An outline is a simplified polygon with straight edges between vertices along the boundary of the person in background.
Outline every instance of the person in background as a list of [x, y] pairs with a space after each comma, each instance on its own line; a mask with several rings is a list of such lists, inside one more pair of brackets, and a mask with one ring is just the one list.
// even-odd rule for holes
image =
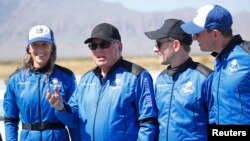
[[75, 77], [72, 71], [56, 64], [55, 65], [56, 57], [56, 48], [53, 31], [45, 25], [37, 25], [30, 28], [26, 50], [27, 55], [23, 62], [22, 66], [15, 71], [8, 79], [3, 103], [5, 123], [5, 133], [6, 141], [14, 141], [18, 140], [18, 136], [19, 120], [21, 119], [22, 128], [19, 140], [24, 141], [69, 141], [71, 135], [71, 141], [78, 141], [80, 136], [78, 127], [73, 128], [69, 128], [70, 135], [62, 122], [56, 117], [54, 108], [52, 108], [46, 99], [47, 88], [53, 90], [53, 87], [57, 86], [57, 91], [59, 91], [63, 101], [67, 102], [75, 89], [76, 85]]
[[159, 133], [159, 141], [182, 141], [186, 140], [199, 141], [207, 141], [208, 107], [211, 101], [210, 95], [202, 95], [201, 91], [203, 83], [212, 70], [200, 63], [193, 61], [189, 54], [191, 49], [190, 47], [192, 43], [192, 37], [190, 34], [186, 34], [180, 27], [184, 22], [178, 19], [167, 19], [161, 27], [154, 31], [145, 32], [145, 34], [149, 39], [156, 40], [156, 44], [153, 50], [159, 57], [160, 64], [164, 65], [168, 65], [166, 69], [161, 72], [157, 78], [155, 84], [155, 95], [158, 111]]
[[157, 127], [157, 110], [154, 99], [153, 81], [151, 76], [148, 71], [138, 65], [130, 62], [123, 59], [122, 54], [122, 50], [123, 48], [119, 31], [116, 27], [108, 23], [100, 23], [92, 31], [90, 38], [86, 39], [84, 43], [87, 44], [92, 53], [92, 57], [97, 66], [83, 75], [75, 92], [68, 103], [63, 102], [59, 92], [55, 90], [55, 94], [50, 94], [53, 92], [48, 92], [47, 97], [48, 100], [57, 111], [58, 118], [67, 125], [75, 125], [74, 120], [79, 116], [81, 120], [80, 121], [82, 140], [87, 141], [91, 140], [98, 141], [151, 141], [155, 140]]
[[250, 60], [250, 41], [244, 41], [240, 35], [233, 36], [232, 29], [231, 27], [233, 23], [232, 16], [228, 10], [218, 5], [213, 5], [209, 4], [202, 7], [197, 10], [197, 14], [192, 21], [186, 23], [181, 26], [185, 32], [193, 35], [193, 39], [197, 41], [199, 45], [201, 50], [207, 52], [212, 52], [212, 54], [215, 58], [214, 73], [207, 80], [204, 86], [204, 93], [212, 94], [214, 99], [214, 103], [211, 109], [211, 123], [214, 123], [219, 126], [228, 125], [233, 125], [227, 130], [237, 129], [236, 125], [248, 125], [249, 129], [250, 121]]

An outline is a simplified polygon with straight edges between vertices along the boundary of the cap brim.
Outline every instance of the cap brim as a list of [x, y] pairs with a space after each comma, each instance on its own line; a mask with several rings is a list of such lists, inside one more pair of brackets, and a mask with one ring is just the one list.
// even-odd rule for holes
[[166, 37], [166, 35], [164, 34], [162, 34], [157, 31], [152, 31], [148, 32], [143, 33], [150, 39], [154, 40]]
[[53, 41], [47, 38], [46, 38], [39, 37], [35, 38], [31, 40], [28, 41], [28, 43], [29, 45], [39, 41], [45, 42], [51, 44], [53, 44]]
[[182, 30], [187, 33], [189, 34], [193, 34], [198, 33], [206, 29], [204, 28], [203, 28], [199, 26], [198, 26], [192, 21], [188, 22], [186, 22], [186, 23], [181, 25]]
[[104, 37], [96, 36], [95, 37], [91, 37], [85, 40], [84, 42], [85, 44], [89, 43], [94, 39], [100, 39], [111, 42], [115, 40], [113, 39], [108, 37]]

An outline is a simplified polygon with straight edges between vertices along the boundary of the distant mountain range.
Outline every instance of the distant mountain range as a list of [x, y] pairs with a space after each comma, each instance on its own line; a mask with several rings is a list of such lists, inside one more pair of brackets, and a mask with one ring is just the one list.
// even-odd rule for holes
[[[45, 24], [51, 27], [55, 33], [55, 38], [58, 49], [58, 55], [60, 58], [64, 57], [68, 57], [72, 58], [77, 57], [85, 57], [90, 56], [90, 52], [87, 47], [83, 42], [87, 38], [89, 37], [92, 29], [98, 24], [102, 22], [107, 22], [116, 26], [120, 31], [122, 38], [124, 48], [123, 49], [123, 55], [153, 55], [153, 51], [154, 41], [148, 39], [144, 34], [145, 31], [155, 30], [160, 27], [166, 18], [177, 18], [186, 21], [190, 20], [196, 14], [196, 9], [178, 9], [168, 12], [160, 12], [144, 13], [130, 10], [117, 3], [109, 3], [98, 0], [20, 0], [0, 0], [0, 60], [19, 59], [23, 58], [27, 41], [28, 31], [33, 25], [40, 24]], [[234, 33], [240, 33], [245, 39], [250, 40], [250, 31], [248, 26], [250, 25], [250, 16], [245, 15], [250, 15], [250, 11], [242, 11], [233, 15], [234, 21]], [[195, 53], [200, 53], [199, 48], [195, 43], [192, 52]]]

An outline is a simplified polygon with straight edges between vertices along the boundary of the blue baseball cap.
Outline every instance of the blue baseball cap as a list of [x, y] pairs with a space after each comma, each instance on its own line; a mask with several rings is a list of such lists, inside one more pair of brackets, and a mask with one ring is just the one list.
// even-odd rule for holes
[[48, 27], [44, 25], [37, 25], [35, 26], [34, 26], [30, 29], [29, 34], [28, 41], [28, 45], [32, 44], [38, 41], [42, 41], [46, 42], [50, 44], [53, 44], [54, 42], [54, 35], [52, 30]]
[[201, 7], [197, 11], [197, 15], [192, 19], [194, 20], [185, 23], [181, 25], [181, 27], [185, 32], [189, 34], [193, 34], [198, 33], [204, 30], [214, 30], [212, 29], [225, 30], [230, 29], [233, 23], [232, 18], [232, 17], [229, 11], [222, 7], [218, 5], [210, 5], [212, 4]]

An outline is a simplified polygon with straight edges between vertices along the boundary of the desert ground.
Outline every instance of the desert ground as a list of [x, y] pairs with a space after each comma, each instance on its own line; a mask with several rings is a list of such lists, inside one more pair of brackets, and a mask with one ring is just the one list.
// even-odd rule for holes
[[[77, 75], [81, 75], [85, 73], [89, 70], [95, 66], [95, 64], [92, 59], [92, 58], [88, 57], [90, 58], [81, 58], [61, 59], [57, 59], [56, 63], [67, 68], [71, 70]], [[147, 69], [151, 71], [160, 71], [166, 68], [166, 65], [160, 65], [158, 61], [158, 56], [154, 55], [156, 56], [124, 56], [124, 59], [126, 59], [133, 62], [138, 64]], [[22, 61], [20, 60], [16, 61], [18, 60], [12, 61], [14, 60], [10, 61], [0, 61], [0, 79], [5, 79], [15, 71], [18, 66]], [[191, 56], [193, 59], [194, 60], [202, 63], [206, 65], [211, 68], [213, 68], [214, 58], [210, 55], [191, 55]]]

